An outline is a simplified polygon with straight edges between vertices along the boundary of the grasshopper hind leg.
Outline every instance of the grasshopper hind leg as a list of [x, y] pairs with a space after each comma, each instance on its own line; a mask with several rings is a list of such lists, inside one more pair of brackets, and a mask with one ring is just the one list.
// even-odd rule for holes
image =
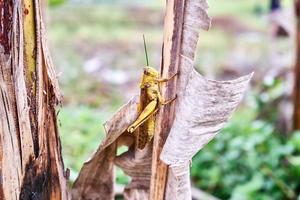
[[127, 130], [129, 133], [133, 133], [138, 127], [151, 117], [152, 114], [156, 112], [157, 102], [157, 100], [154, 100], [149, 103], [138, 117], [134, 123], [129, 126]]
[[174, 101], [175, 99], [176, 101], [177, 96], [177, 94], [175, 97], [169, 100], [161, 100], [160, 103], [162, 105], [166, 105]]

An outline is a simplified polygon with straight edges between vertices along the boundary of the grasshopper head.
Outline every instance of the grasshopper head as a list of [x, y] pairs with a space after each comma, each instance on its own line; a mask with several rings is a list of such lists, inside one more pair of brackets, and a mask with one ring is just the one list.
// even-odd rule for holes
[[144, 74], [148, 76], [155, 77], [153, 78], [158, 78], [159, 76], [159, 72], [155, 69], [149, 66], [145, 66], [144, 69]]

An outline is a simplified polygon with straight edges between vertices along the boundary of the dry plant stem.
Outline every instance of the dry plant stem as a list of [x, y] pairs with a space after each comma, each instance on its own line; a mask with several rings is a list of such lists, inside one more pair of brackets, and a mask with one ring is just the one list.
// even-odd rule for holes
[[295, 4], [296, 24], [296, 42], [297, 46], [296, 53], [296, 61], [294, 69], [294, 75], [295, 79], [294, 88], [294, 107], [293, 124], [294, 130], [300, 130], [300, 2], [299, 0], [295, 0]]
[[[167, 0], [166, 10], [164, 22], [164, 37], [162, 53], [161, 70], [161, 77], [169, 77], [174, 74], [178, 73], [179, 54], [181, 41], [181, 33], [183, 22], [183, 15], [185, 0]], [[168, 169], [167, 165], [162, 162], [159, 157], [167, 137], [172, 125], [174, 118], [175, 102], [173, 102], [161, 108], [157, 116], [156, 123], [156, 129], [154, 139], [153, 147], [152, 168], [152, 172], [150, 188], [150, 199], [160, 200], [164, 199], [164, 195]], [[162, 95], [164, 99], [169, 99], [173, 98], [176, 94], [176, 85], [177, 79], [176, 77], [168, 82], [163, 86], [161, 88]]]

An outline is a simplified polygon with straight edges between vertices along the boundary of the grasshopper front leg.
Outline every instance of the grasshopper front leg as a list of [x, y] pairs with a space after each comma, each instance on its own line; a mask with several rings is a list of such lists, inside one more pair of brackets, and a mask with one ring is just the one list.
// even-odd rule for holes
[[170, 77], [168, 78], [160, 78], [156, 79], [159, 83], [163, 83], [168, 81], [174, 78], [174, 77], [178, 75], [178, 72], [174, 74]]
[[157, 103], [158, 105], [157, 99], [154, 99], [148, 104], [139, 116], [132, 125], [129, 126], [127, 130], [129, 133], [133, 133], [138, 127], [148, 119], [151, 115], [157, 111]]

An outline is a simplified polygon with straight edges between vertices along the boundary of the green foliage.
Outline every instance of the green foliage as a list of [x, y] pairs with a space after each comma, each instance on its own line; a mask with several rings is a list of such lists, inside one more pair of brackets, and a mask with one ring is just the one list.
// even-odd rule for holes
[[78, 174], [83, 164], [97, 148], [102, 139], [104, 135], [104, 131], [102, 127], [101, 121], [104, 121], [105, 116], [98, 111], [90, 109], [91, 108], [80, 106], [82, 107], [64, 107], [60, 112], [58, 116], [60, 124], [60, 132], [63, 149], [64, 161], [67, 168], [70, 168], [70, 181], [74, 181]]
[[[84, 162], [90, 158], [101, 142], [104, 136], [104, 132], [103, 125], [106, 120], [113, 114], [113, 110], [117, 109], [112, 107], [111, 110], [102, 111], [85, 106], [68, 106], [61, 109], [58, 116], [59, 120], [59, 127], [62, 145], [64, 147], [62, 148], [65, 166], [70, 169], [70, 182], [74, 182]], [[127, 184], [130, 179], [124, 173], [121, 169], [117, 168], [116, 173], [116, 179], [117, 183], [122, 184]], [[118, 154], [123, 153], [127, 149], [124, 147], [118, 148]]]
[[296, 191], [300, 189], [299, 177], [300, 179], [300, 132], [294, 133], [291, 138], [282, 138], [276, 131], [271, 124], [261, 120], [255, 120], [256, 114], [249, 111], [238, 112], [234, 117], [213, 142], [212, 142], [194, 158], [191, 172], [194, 181], [197, 186], [223, 199], [240, 200], [263, 200], [296, 199], [297, 195]]
[[57, 6], [62, 4], [66, 1], [64, 0], [49, 0], [49, 5], [52, 6]]

